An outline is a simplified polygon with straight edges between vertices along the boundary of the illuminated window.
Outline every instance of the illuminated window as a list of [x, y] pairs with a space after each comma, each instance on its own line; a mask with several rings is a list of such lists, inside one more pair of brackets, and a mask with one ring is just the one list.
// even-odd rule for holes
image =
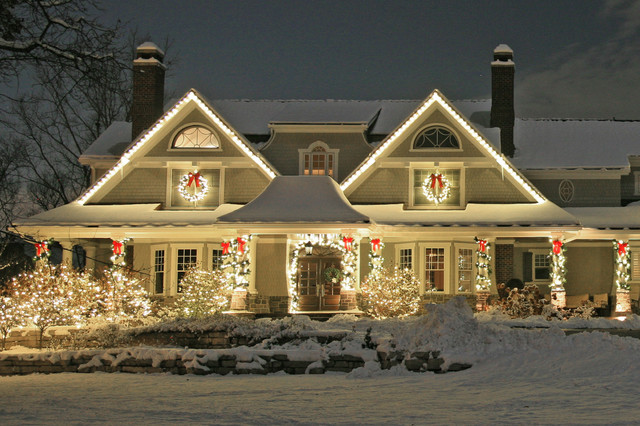
[[190, 148], [202, 148], [211, 149], [220, 147], [219, 141], [216, 135], [204, 127], [198, 126], [192, 126], [184, 129], [176, 136], [171, 147], [179, 149]]
[[[424, 188], [430, 186], [432, 175], [441, 175], [446, 177], [446, 184], [449, 188], [449, 196], [437, 205], [444, 206], [458, 207], [461, 203], [461, 169], [413, 169], [412, 178], [413, 206], [420, 207], [428, 207], [435, 206], [435, 202], [428, 199]], [[440, 191], [440, 181], [436, 180], [433, 184], [438, 186], [434, 190]]]
[[436, 126], [434, 127], [430, 127], [424, 130], [418, 135], [414, 141], [413, 148], [416, 149], [449, 148], [459, 148], [459, 144], [458, 140], [452, 132], [443, 127]]
[[325, 143], [318, 141], [310, 145], [308, 149], [304, 150], [299, 150], [300, 154], [300, 174], [304, 175], [323, 176], [330, 176], [336, 179], [337, 177], [337, 159], [338, 149], [330, 149]]

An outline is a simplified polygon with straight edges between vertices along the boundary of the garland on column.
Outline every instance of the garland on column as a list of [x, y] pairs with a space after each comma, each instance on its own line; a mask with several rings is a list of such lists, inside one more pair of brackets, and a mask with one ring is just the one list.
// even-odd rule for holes
[[50, 239], [46, 240], [33, 244], [36, 250], [36, 254], [33, 259], [37, 261], [40, 260], [47, 260], [51, 256], [50, 247], [54, 240]]
[[628, 291], [630, 290], [630, 286], [628, 282], [630, 278], [630, 251], [628, 242], [613, 240], [613, 247], [615, 259], [615, 264], [616, 282], [617, 290]]
[[560, 240], [551, 240], [553, 245], [549, 257], [551, 261], [550, 273], [551, 283], [551, 291], [564, 291], [564, 285], [566, 282], [566, 267], [565, 269], [566, 258], [565, 253], [566, 249], [563, 242]]
[[382, 272], [383, 268], [384, 259], [382, 255], [382, 249], [384, 248], [384, 244], [380, 238], [370, 238], [369, 266], [371, 271], [370, 273], [370, 277], [377, 276]]
[[476, 250], [476, 266], [477, 270], [475, 283], [477, 291], [489, 291], [491, 284], [491, 275], [492, 271], [491, 266], [491, 257], [488, 252], [490, 248], [490, 245], [487, 240], [479, 239], [478, 237], [473, 237], [478, 246]]
[[129, 238], [125, 238], [120, 240], [112, 239], [112, 255], [110, 259], [114, 265], [116, 264], [125, 265], [124, 259], [126, 254], [126, 243], [131, 240]]
[[235, 288], [246, 288], [249, 286], [250, 264], [250, 242], [252, 239], [252, 235], [244, 235], [228, 241], [221, 242], [222, 254], [221, 258], [222, 262], [221, 268], [225, 273], [226, 279], [233, 283]]
[[340, 249], [342, 252], [342, 260], [341, 265], [342, 273], [341, 288], [348, 290], [354, 290], [355, 288], [358, 257], [358, 243], [350, 236], [341, 236], [341, 240], [345, 243]]

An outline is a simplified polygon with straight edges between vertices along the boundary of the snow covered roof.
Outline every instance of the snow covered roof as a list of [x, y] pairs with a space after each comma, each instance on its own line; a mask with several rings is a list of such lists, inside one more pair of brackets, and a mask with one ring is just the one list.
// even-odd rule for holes
[[567, 211], [576, 217], [585, 228], [602, 229], [633, 229], [640, 230], [640, 205], [631, 205], [624, 207], [586, 207], [566, 208]]
[[541, 203], [519, 204], [468, 204], [464, 210], [404, 210], [403, 204], [379, 205], [354, 205], [354, 208], [363, 214], [369, 216], [372, 221], [379, 225], [438, 227], [463, 226], [521, 226], [525, 227], [534, 226], [577, 226], [578, 222], [572, 215], [549, 201]]
[[17, 227], [42, 226], [108, 227], [113, 226], [187, 226], [210, 225], [216, 222], [219, 217], [234, 211], [241, 207], [240, 205], [224, 204], [213, 210], [202, 211], [198, 210], [160, 210], [160, 204], [103, 205], [82, 205], [76, 201], [57, 208], [35, 215], [23, 220], [16, 221]]
[[91, 156], [101, 156], [118, 157], [123, 154], [128, 145], [132, 142], [131, 138], [132, 126], [130, 122], [115, 121], [87, 148], [80, 158]]
[[515, 155], [512, 160], [513, 164], [522, 169], [554, 168], [611, 167], [629, 167], [628, 155], [640, 154], [640, 121], [590, 120], [568, 119], [516, 119], [514, 133]]
[[380, 107], [374, 104], [370, 104], [358, 105], [358, 108], [354, 108], [352, 104], [338, 101], [328, 101], [325, 103], [314, 104], [308, 103], [302, 103], [298, 105], [288, 104], [273, 117], [270, 120], [271, 123], [301, 123], [338, 124], [368, 124], [372, 122], [380, 110]]
[[368, 223], [370, 218], [354, 209], [340, 189], [339, 185], [329, 176], [276, 176], [258, 197], [246, 205], [231, 213], [219, 217], [219, 222], [242, 223]]

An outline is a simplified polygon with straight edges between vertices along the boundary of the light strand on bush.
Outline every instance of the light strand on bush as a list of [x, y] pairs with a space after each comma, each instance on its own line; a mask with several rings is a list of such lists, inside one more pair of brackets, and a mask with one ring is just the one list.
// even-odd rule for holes
[[185, 274], [181, 282], [182, 291], [178, 296], [175, 306], [178, 311], [182, 316], [199, 318], [216, 314], [228, 309], [230, 302], [230, 298], [233, 291], [233, 283], [226, 278], [226, 274], [222, 270], [206, 271], [195, 267], [188, 270]]
[[407, 269], [401, 270], [397, 266], [392, 270], [384, 269], [373, 275], [370, 274], [362, 283], [363, 308], [365, 312], [377, 319], [382, 319], [390, 317], [400, 317], [417, 314], [420, 304], [420, 293], [419, 295], [420, 282], [412, 270]]
[[564, 285], [566, 282], [566, 270], [565, 266], [566, 262], [566, 258], [565, 254], [566, 250], [564, 243], [560, 240], [555, 240], [551, 239], [552, 248], [548, 256], [550, 260], [550, 267], [551, 289], [553, 291], [564, 291]]
[[253, 237], [249, 234], [238, 237], [228, 241], [223, 241], [221, 245], [223, 253], [221, 257], [222, 264], [221, 268], [226, 275], [226, 279], [234, 282], [236, 288], [245, 288], [249, 286], [249, 276], [251, 272], [251, 264], [250, 243]]
[[488, 254], [491, 247], [487, 240], [481, 239], [474, 237], [474, 240], [478, 246], [476, 250], [476, 274], [475, 285], [477, 291], [489, 291], [492, 284], [491, 279], [491, 275], [492, 271], [491, 264], [492, 257]]
[[382, 251], [384, 247], [384, 244], [380, 238], [370, 238], [369, 264], [370, 270], [371, 270], [370, 274], [373, 275], [377, 274], [381, 272], [383, 267], [384, 259], [382, 255]]

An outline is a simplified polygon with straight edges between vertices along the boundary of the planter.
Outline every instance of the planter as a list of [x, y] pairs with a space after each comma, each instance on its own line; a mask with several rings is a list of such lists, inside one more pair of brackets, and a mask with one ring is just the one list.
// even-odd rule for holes
[[320, 300], [318, 296], [314, 295], [300, 295], [299, 298], [299, 311], [315, 311], [319, 310], [319, 302]]
[[322, 297], [323, 306], [323, 310], [339, 310], [340, 308], [340, 295], [326, 295]]

